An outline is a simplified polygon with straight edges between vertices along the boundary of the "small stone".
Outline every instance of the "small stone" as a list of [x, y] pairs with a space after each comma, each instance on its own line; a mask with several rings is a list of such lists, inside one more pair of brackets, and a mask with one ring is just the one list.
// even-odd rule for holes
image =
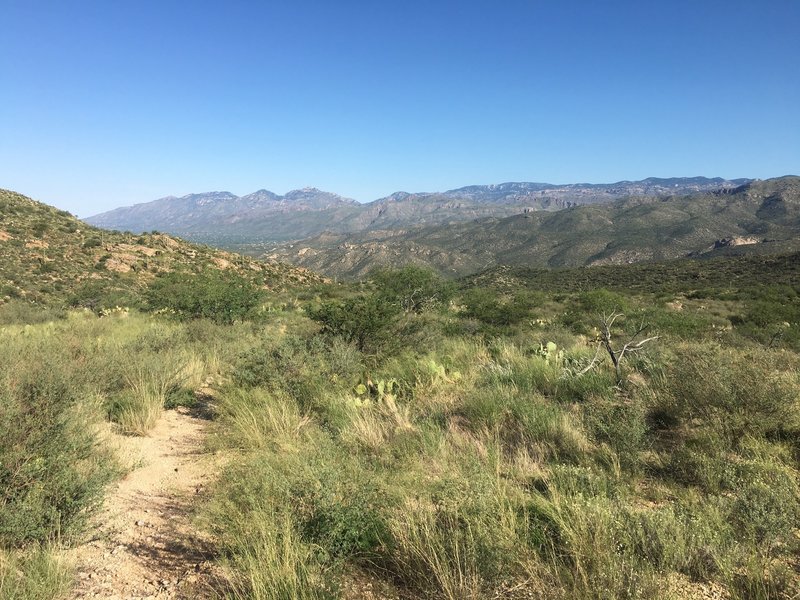
[[135, 523], [135, 524], [137, 527], [141, 527], [145, 525], [145, 522], [142, 520], [137, 520]]

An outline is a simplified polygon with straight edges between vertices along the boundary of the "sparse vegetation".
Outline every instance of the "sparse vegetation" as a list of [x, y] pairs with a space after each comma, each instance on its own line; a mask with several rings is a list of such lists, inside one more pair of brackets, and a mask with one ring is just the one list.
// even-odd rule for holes
[[[201, 519], [218, 544], [229, 598], [346, 598], [366, 584], [398, 596], [426, 598], [685, 598], [714, 586], [733, 599], [797, 597], [800, 511], [800, 394], [796, 264], [776, 259], [752, 267], [747, 280], [720, 282], [695, 263], [563, 272], [548, 279], [537, 272], [496, 271], [451, 288], [419, 269], [382, 273], [360, 286], [323, 285], [297, 293], [262, 295], [230, 260], [225, 269], [131, 281], [111, 275], [97, 290], [90, 285], [31, 297], [25, 286], [34, 285], [25, 260], [13, 258], [3, 276], [21, 293], [0, 307], [0, 597], [56, 599], [69, 585], [69, 572], [59, 558], [61, 547], [75, 543], [117, 469], [99, 434], [105, 427], [143, 436], [165, 405], [186, 404], [210, 374], [216, 380], [212, 448], [231, 456], [202, 509]], [[658, 335], [658, 340], [620, 358], [623, 345]], [[61, 226], [47, 226], [41, 235], [67, 234]], [[55, 286], [62, 270], [39, 274]], [[108, 306], [108, 293], [133, 305]], [[624, 289], [633, 268], [638, 287]], [[749, 260], [725, 262], [725, 268], [752, 264]], [[651, 327], [633, 340], [641, 322]]]
[[[467, 325], [492, 298], [486, 289], [484, 305], [461, 293], [450, 310], [427, 310], [382, 322], [381, 330], [392, 340], [414, 319], [425, 319], [429, 342], [421, 348], [413, 340], [360, 353], [357, 339], [337, 337], [324, 323], [321, 331], [276, 329], [237, 363], [237, 385], [220, 398], [220, 442], [243, 455], [217, 487], [208, 520], [223, 539], [238, 596], [273, 598], [270, 591], [287, 584], [297, 597], [335, 597], [354, 572], [416, 597], [467, 598], [516, 597], [531, 593], [554, 598], [683, 598], [687, 588], [720, 585], [733, 598], [791, 598], [799, 583], [790, 566], [797, 556], [798, 467], [793, 440], [798, 433], [798, 358], [788, 345], [766, 347], [748, 332], [729, 325], [739, 300], [674, 301], [606, 292], [542, 294], [527, 302], [520, 318], [473, 330]], [[627, 377], [619, 378], [607, 353], [596, 353], [602, 337], [596, 311], [625, 309], [631, 323], [651, 323], [658, 341], [626, 355]], [[267, 514], [281, 516], [257, 540], [240, 533], [252, 522], [265, 523]], [[607, 322], [625, 344], [631, 339]], [[693, 325], [688, 340], [684, 317]]]

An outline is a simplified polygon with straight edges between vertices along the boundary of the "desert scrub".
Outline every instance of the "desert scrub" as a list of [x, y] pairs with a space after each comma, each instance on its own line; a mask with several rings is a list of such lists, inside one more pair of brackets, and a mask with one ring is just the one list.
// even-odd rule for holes
[[212, 270], [196, 274], [176, 273], [161, 274], [152, 282], [146, 293], [146, 302], [149, 310], [167, 310], [180, 317], [189, 319], [206, 318], [221, 324], [230, 324], [250, 318], [262, 300], [263, 292], [247, 279], [234, 273]]
[[665, 382], [666, 394], [661, 395], [661, 410], [670, 413], [672, 418], [684, 421], [697, 420], [702, 426], [714, 430], [731, 448], [747, 436], [789, 437], [800, 428], [800, 416], [797, 384], [791, 373], [776, 370], [776, 355], [768, 350], [755, 348], [739, 351], [709, 343], [701, 345], [680, 345], [675, 348], [676, 357], [669, 367]]
[[218, 537], [235, 573], [232, 577], [243, 597], [274, 598], [326, 598], [335, 586], [336, 576], [343, 561], [369, 561], [379, 549], [386, 527], [381, 506], [387, 501], [378, 481], [355, 460], [336, 450], [319, 429], [309, 431], [309, 440], [294, 453], [257, 451], [244, 460], [228, 468], [219, 481], [206, 514], [206, 521]]
[[[247, 335], [218, 408], [218, 443], [238, 453], [214, 493], [208, 525], [222, 540], [237, 595], [273, 598], [269, 593], [315, 598], [337, 593], [339, 574], [356, 570], [363, 576], [398, 584], [409, 595], [429, 598], [489, 598], [528, 594], [545, 598], [669, 598], [673, 578], [724, 587], [731, 598], [789, 598], [797, 577], [785, 568], [797, 555], [796, 529], [798, 500], [797, 437], [798, 357], [790, 351], [760, 348], [753, 342], [732, 346], [736, 334], [704, 330], [723, 318], [716, 314], [687, 319], [660, 306], [647, 312], [664, 330], [663, 342], [626, 363], [627, 380], [619, 384], [608, 358], [582, 373], [596, 355], [591, 336], [597, 310], [657, 305], [651, 300], [600, 292], [544, 299], [532, 310], [548, 312], [541, 324], [529, 315], [513, 325], [493, 325], [462, 317], [463, 306], [397, 314], [382, 334], [412, 331], [422, 322], [426, 333], [358, 350], [358, 340], [311, 327], [304, 317], [278, 310]], [[558, 324], [565, 309], [572, 310], [571, 333]], [[464, 333], [475, 322], [481, 335]], [[449, 326], [460, 318], [464, 329]]]
[[13, 547], [36, 541], [48, 541], [57, 536], [67, 538], [79, 532], [92, 508], [99, 502], [105, 485], [113, 475], [113, 461], [98, 448], [94, 431], [90, 425], [100, 419], [93, 407], [83, 404], [81, 393], [57, 359], [57, 349], [53, 348], [50, 353], [42, 352], [44, 364], [25, 367], [18, 366], [0, 379], [0, 546]]
[[278, 340], [265, 339], [239, 356], [234, 365], [232, 378], [235, 385], [245, 388], [261, 387], [273, 394], [286, 396], [294, 402], [304, 414], [312, 414], [324, 425], [334, 429], [344, 424], [346, 406], [337, 399], [357, 383], [364, 370], [363, 354], [351, 343], [337, 337], [324, 339], [319, 336], [308, 338], [288, 336]]

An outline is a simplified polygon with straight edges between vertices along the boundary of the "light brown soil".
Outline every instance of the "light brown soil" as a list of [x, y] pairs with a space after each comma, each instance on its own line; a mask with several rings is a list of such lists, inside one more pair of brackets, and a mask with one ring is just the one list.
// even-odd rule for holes
[[217, 458], [203, 451], [203, 440], [208, 422], [198, 412], [181, 408], [165, 412], [149, 436], [138, 438], [109, 434], [109, 441], [118, 448], [121, 461], [133, 468], [108, 494], [103, 508], [96, 519], [91, 541], [70, 551], [78, 570], [77, 583], [72, 598], [145, 599], [167, 600], [210, 597], [213, 570], [210, 541], [201, 534], [192, 523], [193, 507], [218, 469]]

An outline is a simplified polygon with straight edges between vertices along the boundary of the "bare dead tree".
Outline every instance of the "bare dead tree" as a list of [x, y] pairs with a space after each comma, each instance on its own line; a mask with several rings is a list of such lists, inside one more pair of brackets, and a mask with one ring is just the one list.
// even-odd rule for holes
[[614, 366], [618, 386], [622, 381], [621, 363], [626, 354], [636, 352], [642, 350], [646, 344], [660, 338], [657, 335], [641, 339], [639, 339], [645, 332], [649, 326], [642, 321], [635, 331], [629, 335], [628, 340], [620, 345], [612, 339], [612, 328], [615, 322], [620, 318], [624, 318], [624, 314], [614, 311], [609, 314], [604, 314], [602, 318], [601, 325], [600, 341], [608, 353]]

